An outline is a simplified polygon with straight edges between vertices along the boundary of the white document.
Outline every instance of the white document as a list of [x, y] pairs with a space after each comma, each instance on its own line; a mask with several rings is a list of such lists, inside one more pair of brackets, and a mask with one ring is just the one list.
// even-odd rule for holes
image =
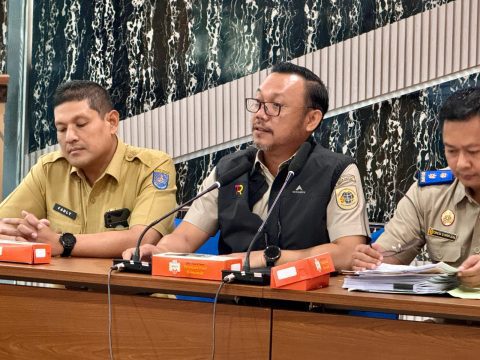
[[430, 264], [419, 266], [413, 266], [382, 264], [375, 270], [367, 270], [355, 272], [355, 275], [346, 277], [342, 288], [346, 288], [350, 291], [356, 290], [374, 292], [402, 293], [413, 294], [421, 294], [444, 293], [458, 286], [459, 281], [456, 275], [457, 269], [442, 262], [435, 264]]
[[355, 272], [356, 275], [363, 274], [393, 274], [412, 273], [435, 274], [453, 274], [457, 273], [458, 269], [442, 262], [434, 264], [428, 264], [419, 266], [409, 265], [395, 265], [383, 263], [374, 270], [367, 270]]

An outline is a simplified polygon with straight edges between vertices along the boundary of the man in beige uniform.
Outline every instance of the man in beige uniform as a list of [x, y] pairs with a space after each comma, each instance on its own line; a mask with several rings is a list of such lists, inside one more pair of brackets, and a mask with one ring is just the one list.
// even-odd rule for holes
[[[134, 245], [145, 226], [175, 206], [175, 170], [171, 158], [163, 152], [129, 146], [117, 138], [116, 133], [120, 115], [114, 110], [108, 94], [99, 84], [88, 81], [73, 81], [59, 86], [54, 99], [54, 113], [58, 139], [61, 150], [53, 152], [41, 157], [22, 182], [0, 205], [0, 233], [31, 241], [51, 243], [53, 255], [70, 256], [118, 257], [125, 249]], [[149, 231], [143, 241], [154, 244], [174, 227], [172, 217]]]
[[[424, 172], [417, 183], [412, 185], [406, 195], [399, 203], [394, 216], [386, 226], [385, 231], [371, 248], [364, 245], [358, 246], [353, 254], [353, 269], [357, 270], [366, 268], [373, 269], [382, 262], [397, 264], [409, 264], [425, 244], [432, 261], [442, 261], [455, 266], [460, 266], [459, 276], [464, 284], [470, 286], [480, 286], [480, 127], [480, 88], [473, 88], [457, 92], [447, 99], [439, 114], [442, 127], [446, 158], [450, 170]], [[394, 256], [383, 258], [382, 251], [394, 249], [401, 250], [402, 246], [407, 249]], [[412, 248], [407, 247], [413, 242], [417, 245]]]
[[[241, 202], [243, 186], [239, 180], [234, 181], [232, 191], [226, 184], [227, 194], [223, 199], [221, 191], [214, 191], [195, 201], [180, 226], [170, 235], [163, 238], [157, 246], [145, 245], [141, 248], [141, 256], [147, 260], [153, 253], [169, 251], [193, 252], [221, 228], [220, 252], [243, 258], [247, 247], [260, 222], [266, 217], [270, 191], [274, 182], [295, 155], [299, 148], [318, 126], [328, 108], [328, 93], [320, 79], [310, 71], [300, 66], [285, 63], [274, 66], [271, 73], [257, 90], [256, 98], [247, 99], [246, 107], [252, 114], [253, 140], [258, 150], [252, 172], [241, 176], [249, 184], [255, 172], [259, 171], [266, 182], [266, 192], [252, 203], [251, 210], [228, 209], [222, 208], [224, 199], [229, 204], [236, 201], [233, 197], [237, 197], [239, 207]], [[269, 258], [263, 248], [268, 247], [263, 238], [259, 242], [259, 249], [251, 253], [250, 261], [252, 268], [280, 264], [325, 252], [331, 253], [337, 269], [349, 268], [351, 259], [349, 255], [357, 244], [365, 243], [369, 233], [362, 187], [357, 167], [343, 155], [333, 153], [316, 145], [309, 156], [298, 179], [305, 175], [305, 182], [286, 189], [279, 205], [279, 213], [284, 215], [281, 232], [282, 238], [277, 247], [277, 256]], [[323, 174], [320, 168], [323, 161], [340, 164], [342, 170], [331, 177], [332, 172]], [[201, 185], [205, 188], [214, 182], [220, 167], [220, 163]], [[133, 248], [123, 253], [125, 260], [132, 257]], [[231, 157], [223, 164], [227, 165], [236, 160]], [[318, 226], [322, 233], [311, 231]], [[321, 192], [322, 196], [315, 197], [316, 191]], [[316, 207], [322, 214], [310, 210]], [[292, 208], [296, 209], [299, 213], [292, 213]], [[230, 237], [234, 241], [221, 240]], [[303, 236], [306, 232], [311, 236]]]

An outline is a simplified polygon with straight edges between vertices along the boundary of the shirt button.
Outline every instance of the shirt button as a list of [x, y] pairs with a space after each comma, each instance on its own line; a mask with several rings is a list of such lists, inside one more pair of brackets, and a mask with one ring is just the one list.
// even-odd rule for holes
[[91, 198], [90, 201], [91, 204], [95, 204], [95, 200], [96, 202], [95, 198]]
[[475, 255], [476, 254], [480, 254], [480, 247], [475, 247], [474, 250]]

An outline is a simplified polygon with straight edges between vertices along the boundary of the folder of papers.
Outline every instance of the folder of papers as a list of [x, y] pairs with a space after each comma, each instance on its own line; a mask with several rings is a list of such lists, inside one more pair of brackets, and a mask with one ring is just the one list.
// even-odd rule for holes
[[455, 288], [459, 285], [459, 281], [456, 275], [457, 269], [442, 262], [435, 264], [429, 264], [421, 266], [413, 266], [382, 264], [374, 270], [368, 270], [353, 272], [348, 272], [352, 275], [347, 276], [344, 280], [343, 288], [347, 288], [350, 291], [356, 290], [372, 292], [400, 293], [409, 294], [441, 294]]

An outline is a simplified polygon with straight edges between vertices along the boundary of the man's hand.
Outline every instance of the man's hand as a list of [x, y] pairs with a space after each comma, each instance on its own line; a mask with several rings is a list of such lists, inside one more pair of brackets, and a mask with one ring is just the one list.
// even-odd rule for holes
[[60, 244], [59, 239], [60, 235], [55, 232], [50, 228], [50, 224], [48, 220], [44, 219], [38, 219], [32, 214], [26, 211], [22, 211], [22, 216], [24, 216], [21, 222], [17, 227], [18, 233], [19, 231], [21, 237], [28, 241], [46, 243], [51, 245], [52, 252], [52, 256], [59, 255], [63, 253], [63, 246]]
[[7, 238], [20, 240], [21, 236], [21, 235], [17, 229], [18, 225], [22, 223], [23, 219], [19, 218], [2, 218], [4, 219], [0, 219], [0, 234], [3, 238]]
[[[267, 266], [266, 261], [264, 257], [264, 251], [262, 250], [259, 250], [255, 251], [251, 251], [249, 259], [250, 268], [252, 269], [257, 268], [262, 268]], [[226, 256], [228, 256], [234, 258], [238, 258], [242, 260], [242, 264], [244, 265], [245, 264], [246, 252], [242, 252], [244, 253], [233, 253]]]
[[458, 269], [458, 276], [462, 284], [469, 287], [480, 287], [480, 255], [471, 255], [466, 259]]
[[361, 244], [356, 246], [353, 254], [352, 255], [352, 270], [356, 271], [360, 271], [368, 269], [374, 269], [382, 263], [383, 257], [381, 253], [382, 249], [379, 245], [375, 244], [369, 245]]
[[[167, 252], [167, 250], [156, 246], [151, 244], [145, 244], [140, 247], [140, 258], [142, 261], [146, 261], [150, 262], [152, 257], [152, 255], [159, 253]], [[135, 248], [130, 248], [126, 250], [122, 253], [122, 258], [126, 260], [128, 260], [132, 259], [133, 255], [135, 252], [136, 248], [134, 247]]]

